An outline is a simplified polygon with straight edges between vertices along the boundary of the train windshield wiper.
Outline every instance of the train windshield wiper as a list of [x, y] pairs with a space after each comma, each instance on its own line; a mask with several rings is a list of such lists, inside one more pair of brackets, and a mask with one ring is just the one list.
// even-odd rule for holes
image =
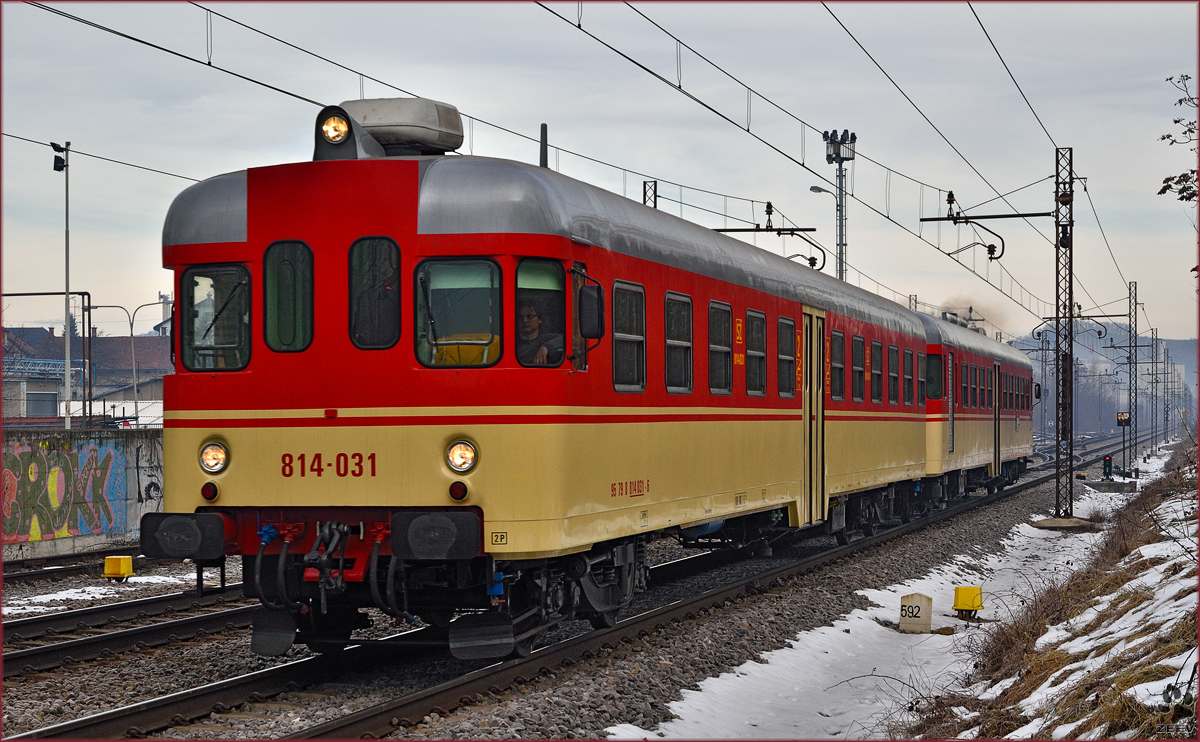
[[229, 295], [218, 311], [214, 314], [213, 318], [205, 332], [201, 335], [200, 340], [206, 338], [213, 330], [217, 322], [234, 297], [238, 292], [246, 283], [245, 279], [242, 279], [234, 286]]

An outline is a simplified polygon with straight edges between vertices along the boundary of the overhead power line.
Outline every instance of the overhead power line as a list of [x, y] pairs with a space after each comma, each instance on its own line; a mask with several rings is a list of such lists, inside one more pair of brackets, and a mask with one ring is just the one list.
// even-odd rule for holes
[[[948, 253], [913, 229], [895, 220], [887, 213], [849, 192], [850, 197], [872, 212], [937, 250], [1007, 297], [1027, 312], [1040, 319], [1052, 305], [1029, 291], [1003, 264], [997, 263], [999, 286], [992, 282], [990, 275], [990, 262], [988, 275], [981, 274], [955, 255]], [[693, 101], [718, 117], [735, 126], [773, 151], [801, 167], [825, 184], [833, 186], [830, 180], [810, 167], [804, 162], [723, 113], [685, 88], [680, 81], [672, 81], [588, 30], [538, 1], [540, 7], [575, 28], [606, 48]], [[1015, 287], [1019, 287], [1021, 294], [1036, 303], [1037, 310], [1029, 307], [1024, 299], [1017, 299]], [[1006, 281], [1010, 289], [1005, 290]]]
[[988, 40], [1000, 61], [1003, 66], [1029, 108], [1037, 120], [1043, 131], [1051, 142], [1054, 147], [1057, 148], [1055, 141], [1049, 132], [1018, 83], [1003, 57], [999, 51], [986, 28], [976, 12], [972, 4], [968, 2], [968, 6]]
[[83, 24], [172, 55], [219, 71], [246, 81], [275, 91], [320, 107], [324, 104], [279, 87], [238, 73], [207, 62], [136, 37], [71, 14], [56, 8], [50, 7], [38, 2], [28, 2], [33, 6]]
[[[81, 156], [93, 158], [125, 166], [178, 178], [194, 182], [200, 182], [198, 179], [124, 161], [93, 154], [77, 149], [71, 149], [71, 154]], [[11, 138], [43, 146], [49, 147], [53, 146], [48, 142], [43, 142], [3, 132], [2, 136]]]

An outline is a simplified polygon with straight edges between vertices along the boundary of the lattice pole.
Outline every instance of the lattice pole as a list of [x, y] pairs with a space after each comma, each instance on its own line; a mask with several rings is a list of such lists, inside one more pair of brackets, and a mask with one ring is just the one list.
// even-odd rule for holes
[[1151, 436], [1151, 452], [1157, 453], [1158, 447], [1158, 392], [1159, 388], [1158, 367], [1158, 332], [1156, 327], [1151, 329], [1151, 356], [1150, 360], [1151, 368], [1150, 424]]
[[1138, 356], [1139, 334], [1137, 328], [1137, 281], [1131, 281], [1127, 284], [1129, 288], [1128, 309], [1129, 359], [1129, 409], [1130, 419], [1129, 423], [1130, 437], [1126, 453], [1127, 462], [1126, 469], [1132, 468], [1129, 464], [1137, 464], [1138, 403], [1137, 391], [1138, 387]]
[[1056, 148], [1056, 185], [1055, 208], [1056, 240], [1056, 305], [1055, 330], [1056, 397], [1055, 514], [1060, 517], [1071, 517], [1073, 513], [1073, 490], [1074, 468], [1073, 445], [1073, 378], [1074, 364], [1073, 343], [1074, 339], [1073, 260], [1073, 148]]

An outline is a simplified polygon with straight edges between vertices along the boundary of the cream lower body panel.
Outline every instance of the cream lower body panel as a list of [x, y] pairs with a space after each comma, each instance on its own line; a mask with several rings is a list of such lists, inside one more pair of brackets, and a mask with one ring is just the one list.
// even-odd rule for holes
[[[758, 420], [472, 424], [224, 427], [215, 419], [209, 428], [168, 427], [164, 433], [165, 510], [188, 513], [202, 506], [237, 508], [319, 507], [479, 507], [485, 516], [484, 549], [504, 558], [569, 553], [608, 539], [788, 506], [802, 493], [802, 426], [795, 420]], [[476, 467], [467, 474], [455, 474], [445, 463], [445, 448], [458, 439], [470, 440], [479, 450]], [[217, 475], [207, 475], [198, 467], [198, 449], [209, 440], [221, 440], [230, 450], [228, 469]], [[468, 484], [468, 497], [459, 503], [448, 497], [449, 485], [457, 480]], [[216, 481], [221, 495], [212, 504], [199, 497], [202, 484]], [[311, 469], [316, 454], [321, 454], [322, 473]], [[339, 455], [346, 455], [346, 472], [337, 469]], [[302, 477], [298, 470], [301, 453], [308, 469]], [[362, 459], [361, 476], [354, 476], [359, 455]], [[367, 464], [374, 454], [374, 476]]]

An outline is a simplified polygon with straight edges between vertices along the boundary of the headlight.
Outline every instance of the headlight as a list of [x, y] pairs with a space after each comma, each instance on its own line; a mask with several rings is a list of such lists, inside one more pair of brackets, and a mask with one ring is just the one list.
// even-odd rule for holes
[[454, 443], [447, 449], [446, 458], [449, 467], [455, 471], [461, 473], [471, 470], [475, 465], [477, 458], [477, 452], [474, 446], [470, 442], [464, 441], [459, 441]]
[[350, 130], [348, 123], [342, 116], [334, 115], [327, 118], [322, 125], [322, 131], [324, 136], [330, 143], [337, 144], [345, 140]]
[[225, 469], [228, 459], [228, 453], [226, 448], [221, 443], [211, 442], [202, 447], [199, 458], [201, 467], [208, 473], [218, 473]]

